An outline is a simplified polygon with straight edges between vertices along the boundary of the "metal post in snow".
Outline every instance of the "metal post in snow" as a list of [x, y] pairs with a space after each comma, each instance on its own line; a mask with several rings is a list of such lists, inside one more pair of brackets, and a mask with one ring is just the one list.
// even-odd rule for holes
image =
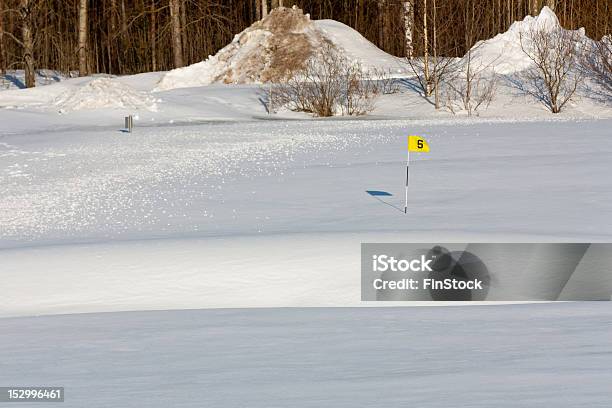
[[272, 83], [270, 80], [269, 85], [269, 99], [268, 110], [268, 114], [271, 114], [272, 112], [273, 107], [272, 104], [273, 103], [272, 100], [273, 96], [272, 91], [273, 93], [272, 87]]
[[406, 170], [406, 175], [405, 194], [405, 205], [404, 210], [405, 214], [407, 214], [408, 196], [409, 176], [409, 164], [410, 154], [410, 150], [408, 149], [407, 157]]
[[130, 115], [125, 117], [125, 129], [130, 133], [132, 132], [133, 124], [133, 119], [132, 115]]

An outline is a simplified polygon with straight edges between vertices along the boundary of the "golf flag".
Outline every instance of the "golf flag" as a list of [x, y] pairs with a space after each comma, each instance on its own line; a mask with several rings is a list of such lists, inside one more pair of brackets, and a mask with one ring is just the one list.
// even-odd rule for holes
[[408, 200], [409, 174], [410, 156], [410, 152], [430, 152], [429, 146], [426, 140], [420, 136], [410, 135], [408, 138], [408, 146], [406, 168], [406, 173], [405, 196], [405, 200], [404, 213], [407, 214]]
[[423, 138], [419, 136], [408, 136], [408, 150], [411, 152], [429, 152], [430, 150], [427, 141]]

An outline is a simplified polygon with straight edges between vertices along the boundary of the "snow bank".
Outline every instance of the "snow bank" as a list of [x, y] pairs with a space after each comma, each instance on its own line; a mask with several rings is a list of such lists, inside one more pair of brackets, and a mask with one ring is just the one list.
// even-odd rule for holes
[[122, 108], [127, 109], [157, 111], [156, 99], [151, 96], [147, 93], [138, 91], [130, 86], [126, 84], [111, 78], [96, 78], [83, 85], [66, 91], [57, 97], [52, 103], [62, 111], [92, 110], [104, 108]]
[[291, 9], [281, 7], [275, 9], [267, 16], [235, 36], [233, 41], [213, 56], [202, 62], [186, 67], [173, 70], [164, 76], [158, 85], [157, 90], [206, 85], [216, 82], [229, 83], [252, 83], [265, 82], [283, 79], [302, 66], [322, 39], [311, 22], [308, 14], [303, 14], [301, 10], [295, 7]]
[[365, 68], [377, 68], [396, 72], [402, 68], [399, 59], [390, 55], [379, 49], [356, 31], [342, 23], [330, 20], [311, 21], [309, 16], [295, 6], [291, 9], [280, 7], [275, 9], [267, 16], [235, 36], [234, 40], [215, 55], [202, 62], [168, 72], [159, 83], [156, 90], [161, 90], [208, 85], [212, 83], [259, 83], [282, 80], [301, 67], [323, 41], [330, 41], [350, 61], [360, 62]]
[[[548, 7], [544, 6], [538, 16], [527, 16], [521, 21], [514, 22], [506, 32], [497, 35], [489, 40], [478, 42], [472, 49], [472, 62], [474, 66], [483, 67], [490, 67], [497, 73], [504, 75], [512, 74], [529, 68], [533, 63], [521, 48], [521, 35], [528, 37], [530, 32], [538, 31], [542, 30], [549, 31], [555, 30], [561, 27], [558, 19], [554, 12]], [[585, 41], [591, 41], [586, 36], [583, 29], [577, 30], [580, 40]], [[523, 41], [528, 47], [528, 42]]]
[[358, 32], [352, 28], [340, 22], [333, 20], [316, 20], [313, 23], [322, 36], [329, 40], [349, 61], [358, 62], [366, 69], [371, 71], [380, 70], [388, 71], [392, 73], [408, 73], [406, 64], [402, 58], [398, 58], [383, 51], [364, 37]]

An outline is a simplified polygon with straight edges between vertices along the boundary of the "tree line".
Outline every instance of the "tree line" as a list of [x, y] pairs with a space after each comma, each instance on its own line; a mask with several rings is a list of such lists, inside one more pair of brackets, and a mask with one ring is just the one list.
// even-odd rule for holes
[[325, 0], [0, 0], [0, 70], [25, 69], [27, 86], [34, 86], [34, 70], [44, 68], [86, 75], [92, 73], [127, 74], [170, 69], [201, 61], [230, 42], [234, 35], [268, 14], [272, 8], [297, 6], [314, 19], [335, 19], [352, 27], [382, 49], [396, 56], [420, 56], [431, 53], [432, 43], [439, 56], [461, 56], [478, 40], [489, 38], [508, 29], [511, 23], [529, 14], [537, 14], [544, 5], [552, 8], [565, 28], [585, 27], [587, 35], [596, 40], [611, 33], [612, 25], [612, 4], [607, 0]]

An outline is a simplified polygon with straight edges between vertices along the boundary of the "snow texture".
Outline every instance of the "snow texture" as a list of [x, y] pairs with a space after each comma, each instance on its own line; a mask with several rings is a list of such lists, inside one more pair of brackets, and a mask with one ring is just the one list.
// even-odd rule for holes
[[360, 64], [365, 70], [370, 72], [374, 76], [381, 71], [391, 75], [396, 75], [400, 74], [407, 75], [411, 72], [404, 59], [393, 56], [381, 50], [355, 30], [348, 26], [338, 21], [325, 19], [327, 20], [313, 20], [314, 25], [324, 37], [330, 41], [348, 61]]
[[[0, 151], [0, 242], [3, 264], [1, 275], [6, 294], [0, 297], [0, 314], [7, 315], [211, 307], [339, 306], [359, 305], [359, 242], [428, 242], [432, 240], [468, 242], [580, 242], [609, 241], [612, 236], [611, 215], [607, 204], [612, 198], [612, 180], [601, 176], [608, 171], [612, 149], [609, 120], [556, 122], [439, 124], [411, 121], [252, 121], [221, 123], [147, 125], [142, 122], [131, 135], [108, 127], [5, 134]], [[408, 215], [403, 214], [406, 132], [421, 134], [429, 141], [432, 153], [412, 156]], [[382, 203], [365, 193], [374, 189], [394, 194]]]
[[118, 108], [134, 110], [143, 110], [156, 111], [157, 109], [155, 97], [150, 96], [112, 78], [95, 78], [83, 86], [75, 89], [71, 89], [60, 95], [53, 103], [63, 112], [78, 110], [93, 110], [103, 108]]
[[[271, 309], [120, 313], [0, 319], [0, 384], [64, 385], [66, 398], [62, 408], [155, 407], [347, 408], [413, 406], [423, 408], [523, 407], [598, 408], [610, 407], [612, 312], [609, 302], [461, 307], [348, 309]], [[16, 404], [35, 408], [45, 404]]]

